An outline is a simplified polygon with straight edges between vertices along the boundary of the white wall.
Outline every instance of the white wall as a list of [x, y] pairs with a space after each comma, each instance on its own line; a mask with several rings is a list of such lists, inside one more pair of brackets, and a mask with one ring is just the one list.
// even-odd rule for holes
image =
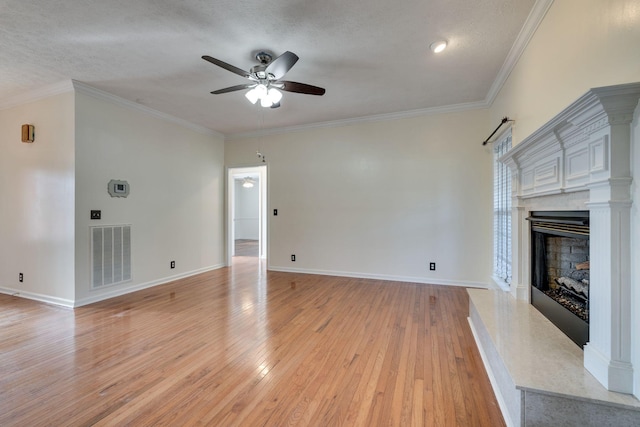
[[[0, 110], [0, 248], [0, 292], [17, 293], [27, 297], [67, 305], [74, 301], [74, 99], [73, 92], [64, 93], [15, 107]], [[35, 126], [35, 143], [21, 143], [21, 124], [31, 124]], [[24, 273], [24, 283], [18, 283], [18, 272]]]
[[[81, 90], [76, 93], [76, 269], [75, 273], [77, 305], [163, 282], [168, 280], [224, 265], [224, 144], [221, 138], [196, 131], [164, 119], [85, 93]], [[91, 290], [89, 249], [90, 245], [89, 226], [109, 224], [132, 224], [132, 282], [127, 284], [113, 286], [99, 291]], [[107, 192], [107, 183], [112, 179], [126, 180], [131, 185], [129, 198], [111, 198]], [[89, 220], [90, 209], [102, 209], [102, 221]], [[176, 260], [176, 269], [170, 269], [171, 260]]]
[[640, 81], [640, 2], [634, 0], [555, 0], [493, 104], [491, 108], [491, 122], [497, 124], [504, 115], [515, 119], [513, 130], [513, 145], [517, 144], [586, 92], [591, 88]]
[[250, 188], [245, 188], [242, 186], [243, 180], [235, 180], [235, 205], [234, 213], [235, 239], [244, 239], [259, 240], [259, 181], [256, 177], [254, 186]]
[[[636, 0], [555, 0], [491, 108], [491, 122], [496, 123], [506, 115], [516, 120], [513, 129], [513, 142], [517, 144], [582, 95], [590, 88], [640, 81], [640, 3]], [[632, 361], [635, 368], [635, 395], [640, 397], [640, 339], [640, 315], [640, 271], [638, 267], [640, 263], [640, 211], [637, 206], [640, 196], [636, 177], [634, 181], [632, 219], [634, 230], [632, 237], [632, 291], [633, 299], [631, 311], [635, 313], [631, 335], [634, 339]], [[640, 171], [640, 133], [637, 122], [639, 113], [636, 109], [634, 152], [634, 171]]]
[[[480, 145], [490, 130], [486, 109], [306, 131], [229, 141], [225, 145], [225, 161], [228, 166], [254, 163], [257, 149], [266, 155], [269, 171], [268, 196], [269, 268], [368, 277], [376, 277], [436, 283], [486, 285], [491, 273], [491, 246], [492, 167], [490, 149]], [[437, 271], [429, 272], [428, 263], [437, 262]], [[296, 254], [297, 262], [290, 262], [290, 254]], [[274, 208], [278, 208], [278, 217], [272, 214]]]

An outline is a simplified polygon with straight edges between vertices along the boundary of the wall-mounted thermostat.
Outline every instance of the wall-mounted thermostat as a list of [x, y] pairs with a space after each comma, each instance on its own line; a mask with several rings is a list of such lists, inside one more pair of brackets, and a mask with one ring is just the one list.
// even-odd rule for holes
[[129, 194], [129, 185], [127, 181], [115, 180], [111, 180], [108, 184], [108, 191], [111, 197], [122, 197], [126, 198]]

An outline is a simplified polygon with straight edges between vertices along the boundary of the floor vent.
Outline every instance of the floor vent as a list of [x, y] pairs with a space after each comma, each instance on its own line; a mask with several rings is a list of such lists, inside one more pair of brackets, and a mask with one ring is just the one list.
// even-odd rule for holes
[[92, 288], [98, 288], [109, 285], [113, 285], [129, 281], [131, 280], [131, 225], [116, 225], [110, 226], [91, 227]]

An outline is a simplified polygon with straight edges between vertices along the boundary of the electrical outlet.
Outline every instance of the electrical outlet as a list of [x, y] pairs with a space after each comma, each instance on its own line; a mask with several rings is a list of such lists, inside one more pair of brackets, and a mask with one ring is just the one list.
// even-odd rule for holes
[[24, 277], [23, 273], [19, 273], [19, 282], [23, 282], [24, 281]]
[[294, 262], [296, 261], [296, 256], [297, 255], [293, 254], [291, 256], [291, 261]]
[[170, 268], [173, 269], [175, 268], [175, 261], [171, 261], [170, 264]]
[[101, 218], [101, 210], [91, 210], [90, 213], [90, 219], [93, 220], [100, 220]]
[[431, 271], [435, 271], [436, 269], [436, 263], [434, 262], [430, 262], [429, 266], [429, 270]]

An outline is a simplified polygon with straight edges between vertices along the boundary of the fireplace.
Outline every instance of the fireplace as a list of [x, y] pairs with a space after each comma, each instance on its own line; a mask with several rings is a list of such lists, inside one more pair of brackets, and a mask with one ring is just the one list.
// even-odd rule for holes
[[589, 211], [532, 211], [527, 219], [530, 223], [531, 235], [531, 303], [543, 314], [579, 346], [583, 347], [589, 340], [589, 296], [590, 274], [589, 247]]
[[[510, 290], [517, 299], [529, 300], [542, 293], [532, 282], [533, 276], [531, 254], [533, 234], [531, 230], [531, 212], [572, 210], [589, 212], [589, 282], [594, 284], [588, 288], [588, 342], [583, 348], [584, 367], [610, 391], [634, 393], [634, 362], [640, 361], [640, 337], [633, 319], [640, 307], [634, 304], [632, 285], [637, 278], [632, 276], [632, 216], [632, 205], [639, 200], [632, 200], [633, 172], [630, 161], [632, 154], [631, 147], [640, 139], [640, 125], [632, 125], [635, 117], [639, 117], [640, 83], [622, 85], [591, 89], [500, 158], [511, 169], [513, 198], [512, 225], [512, 281]], [[634, 181], [638, 182], [638, 170]]]

